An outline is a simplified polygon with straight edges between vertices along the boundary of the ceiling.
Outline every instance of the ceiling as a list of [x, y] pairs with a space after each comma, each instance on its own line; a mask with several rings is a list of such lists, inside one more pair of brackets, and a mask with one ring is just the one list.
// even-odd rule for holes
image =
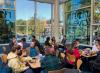
[[[31, 1], [35, 1], [43, 3], [48, 3], [53, 4], [54, 2], [54, 0], [29, 0]], [[64, 1], [69, 1], [67, 0], [59, 0], [59, 2], [60, 4], [66, 2]]]

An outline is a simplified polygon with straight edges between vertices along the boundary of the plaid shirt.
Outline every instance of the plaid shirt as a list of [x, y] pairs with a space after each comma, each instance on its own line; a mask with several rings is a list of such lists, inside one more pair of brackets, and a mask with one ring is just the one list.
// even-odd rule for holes
[[45, 57], [41, 62], [42, 68], [43, 68], [48, 71], [56, 70], [62, 68], [60, 66], [61, 64], [60, 59], [57, 57], [52, 55], [49, 55], [45, 56]]

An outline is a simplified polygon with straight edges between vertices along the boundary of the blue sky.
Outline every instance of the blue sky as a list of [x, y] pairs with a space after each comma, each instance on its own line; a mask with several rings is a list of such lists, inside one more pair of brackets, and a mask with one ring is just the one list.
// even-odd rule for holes
[[[16, 4], [16, 19], [29, 19], [29, 18], [34, 16], [34, 2], [33, 1], [23, 0], [15, 0], [17, 1]], [[37, 6], [37, 17], [41, 19], [50, 19], [51, 17], [51, 5], [49, 4], [42, 3], [38, 3]]]

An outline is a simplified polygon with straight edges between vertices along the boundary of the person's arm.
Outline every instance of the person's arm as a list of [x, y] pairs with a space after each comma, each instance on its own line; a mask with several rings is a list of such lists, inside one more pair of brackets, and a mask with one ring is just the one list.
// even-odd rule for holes
[[44, 59], [39, 62], [41, 62], [41, 66], [44, 70], [46, 67], [45, 59]]
[[28, 47], [26, 50], [28, 56], [30, 56], [30, 48], [32, 47]]

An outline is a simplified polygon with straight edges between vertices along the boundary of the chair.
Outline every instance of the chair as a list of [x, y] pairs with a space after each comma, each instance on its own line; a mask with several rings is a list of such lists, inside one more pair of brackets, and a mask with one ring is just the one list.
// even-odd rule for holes
[[74, 55], [68, 54], [67, 53], [67, 57], [66, 57], [68, 62], [72, 62], [75, 63], [76, 61], [76, 57]]
[[2, 63], [6, 64], [7, 62], [7, 55], [5, 54], [4, 53], [1, 57]]
[[1, 64], [2, 62], [1, 67], [0, 73], [12, 73], [12, 69], [8, 67], [7, 62], [8, 62], [7, 58], [7, 54], [2, 54], [1, 59]]
[[65, 58], [65, 54], [64, 53], [60, 53], [61, 58], [65, 59], [63, 58]]
[[6, 47], [2, 47], [3, 51], [3, 54], [1, 56], [2, 63], [6, 64], [7, 62], [7, 53], [6, 55], [7, 51], [7, 48]]

